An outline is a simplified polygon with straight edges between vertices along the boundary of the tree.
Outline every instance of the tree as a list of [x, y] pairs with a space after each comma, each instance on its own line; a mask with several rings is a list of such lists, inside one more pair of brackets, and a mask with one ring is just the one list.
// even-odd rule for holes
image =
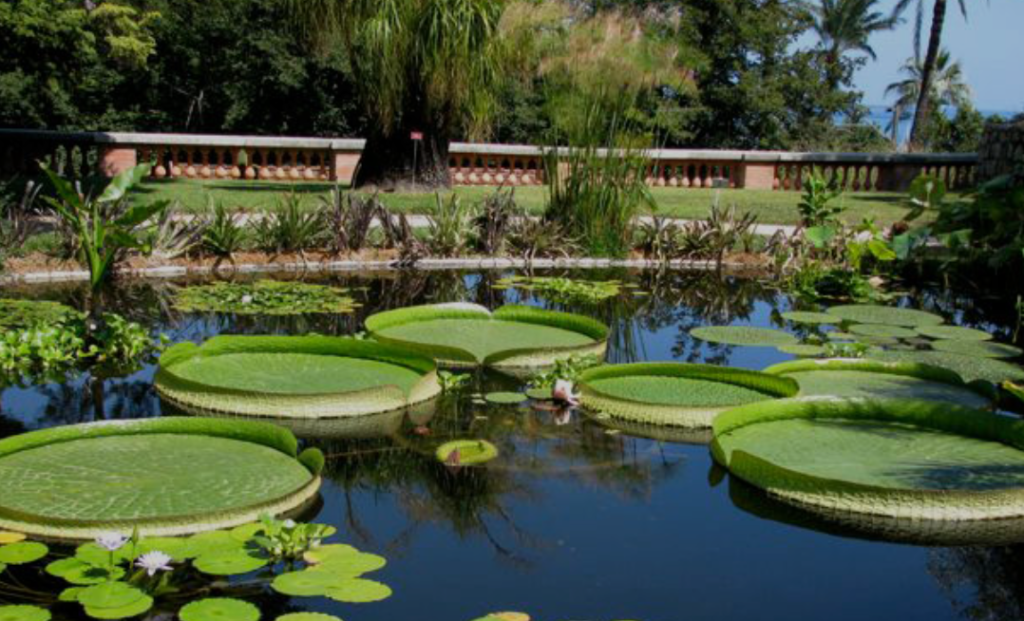
[[829, 86], [833, 89], [839, 89], [842, 76], [841, 63], [843, 56], [850, 52], [862, 52], [873, 60], [877, 57], [868, 40], [873, 33], [893, 29], [901, 20], [898, 12], [887, 14], [876, 10], [879, 0], [820, 0], [816, 2], [803, 2], [803, 6], [810, 18], [811, 28], [819, 38], [826, 61]]
[[[958, 61], [953, 61], [948, 50], [941, 50], [937, 56], [930, 87], [929, 100], [938, 106], [955, 106], [959, 108], [969, 106], [972, 95], [970, 88], [964, 81], [962, 69]], [[893, 105], [893, 118], [890, 129], [894, 137], [898, 137], [899, 123], [909, 109], [920, 101], [925, 70], [919, 58], [910, 57], [899, 70], [905, 79], [887, 85], [885, 92], [886, 97], [895, 96], [896, 100]], [[921, 147], [926, 141], [925, 132], [919, 131], [916, 144]], [[912, 134], [911, 141], [915, 140]]]
[[[936, 69], [941, 47], [941, 39], [947, 7], [947, 0], [934, 0], [933, 12], [927, 50], [921, 69], [921, 82], [923, 86], [918, 93], [910, 139], [911, 150], [917, 148], [922, 142], [923, 134], [926, 128], [932, 104], [930, 86]], [[899, 0], [895, 10], [902, 12], [914, 1], [916, 5], [914, 39], [915, 57], [920, 57], [920, 44], [923, 25], [923, 18], [926, 0]], [[962, 16], [967, 17], [965, 0], [957, 0]]]
[[[391, 187], [415, 182], [430, 186], [448, 186], [448, 144], [454, 135], [481, 136], [493, 114], [506, 51], [498, 28], [506, 3], [502, 0], [287, 0], [288, 5], [306, 33], [325, 50], [339, 44], [349, 51], [356, 93], [370, 121], [366, 143], [355, 184]], [[413, 132], [422, 135], [422, 140], [413, 140]]]

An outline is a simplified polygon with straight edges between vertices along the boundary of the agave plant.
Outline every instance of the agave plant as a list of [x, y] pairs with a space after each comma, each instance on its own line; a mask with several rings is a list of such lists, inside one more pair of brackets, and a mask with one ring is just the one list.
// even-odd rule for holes
[[290, 192], [281, 198], [277, 210], [254, 223], [254, 235], [258, 247], [270, 253], [297, 253], [303, 256], [306, 251], [315, 248], [320, 241], [323, 230], [321, 214], [315, 211], [306, 211], [303, 207], [301, 196]]
[[456, 194], [452, 194], [446, 202], [439, 193], [435, 193], [435, 204], [430, 217], [428, 245], [431, 251], [442, 257], [451, 257], [460, 255], [469, 244], [469, 236], [472, 229], [473, 215], [471, 207], [463, 204]]
[[214, 214], [203, 234], [201, 247], [204, 251], [209, 253], [221, 260], [231, 261], [234, 254], [242, 250], [248, 238], [246, 231], [240, 223], [240, 215], [233, 213], [224, 207], [222, 203], [217, 203], [214, 208]]
[[202, 244], [207, 230], [210, 226], [210, 220], [206, 217], [199, 216], [191, 217], [181, 213], [181, 207], [179, 202], [175, 201], [160, 214], [153, 229], [148, 234], [148, 243], [154, 256], [165, 259], [173, 259], [187, 254]]
[[680, 233], [680, 227], [670, 218], [656, 215], [640, 225], [638, 247], [645, 257], [665, 264], [679, 253], [678, 237]]

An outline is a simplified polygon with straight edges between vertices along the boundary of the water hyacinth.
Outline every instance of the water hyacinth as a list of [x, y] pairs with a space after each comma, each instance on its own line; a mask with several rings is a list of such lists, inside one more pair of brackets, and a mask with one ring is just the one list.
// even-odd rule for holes
[[170, 571], [173, 569], [170, 564], [172, 557], [160, 551], [151, 551], [139, 557], [136, 561], [136, 566], [146, 571], [148, 576], [152, 577], [159, 571]]

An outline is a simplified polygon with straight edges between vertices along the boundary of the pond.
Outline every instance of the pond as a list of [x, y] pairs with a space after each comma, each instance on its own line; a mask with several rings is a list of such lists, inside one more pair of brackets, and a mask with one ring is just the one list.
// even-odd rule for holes
[[[429, 407], [315, 429], [305, 443], [321, 448], [328, 458], [316, 521], [338, 526], [341, 541], [388, 558], [388, 565], [374, 577], [393, 588], [395, 596], [378, 603], [357, 605], [265, 594], [258, 600], [267, 620], [290, 609], [326, 612], [350, 621], [438, 620], [467, 621], [496, 610], [523, 610], [539, 621], [636, 619], [645, 621], [770, 619], [1018, 619], [1024, 617], [1024, 545], [934, 547], [887, 539], [884, 529], [860, 530], [825, 522], [771, 500], [714, 465], [707, 446], [685, 437], [646, 438], [644, 430], [613, 430], [577, 412], [483, 402], [483, 393], [521, 390], [523, 381], [491, 370], [476, 374], [468, 388]], [[372, 312], [416, 304], [467, 301], [493, 308], [515, 302], [586, 314], [610, 326], [609, 361], [690, 361], [757, 369], [795, 358], [770, 347], [731, 346], [697, 341], [688, 331], [706, 325], [787, 326], [779, 314], [797, 305], [770, 282], [698, 272], [585, 271], [570, 274], [580, 279], [619, 279], [631, 285], [613, 297], [593, 302], [554, 299], [503, 284], [511, 272], [405, 272], [322, 275], [316, 281], [350, 288], [359, 305], [352, 314], [287, 317], [173, 312], [166, 300], [182, 282], [137, 282], [120, 290], [115, 308], [177, 341], [201, 341], [219, 334], [355, 334]], [[3, 391], [0, 435], [99, 419], [155, 417], [175, 412], [161, 403], [152, 386], [154, 367], [98, 385], [82, 377], [71, 382]], [[1008, 342], [1016, 319], [1011, 303], [956, 294], [935, 286], [905, 292], [909, 305], [943, 315], [949, 322], [994, 332], [997, 340]], [[482, 468], [449, 469], [434, 459], [434, 448], [448, 438], [485, 438], [498, 447], [501, 457]], [[74, 301], [83, 293], [74, 285], [19, 289], [4, 295]]]

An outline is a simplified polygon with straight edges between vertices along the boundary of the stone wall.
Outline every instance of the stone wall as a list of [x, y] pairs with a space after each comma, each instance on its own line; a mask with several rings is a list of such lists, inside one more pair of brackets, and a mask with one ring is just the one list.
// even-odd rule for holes
[[1010, 121], [1005, 123], [990, 123], [986, 126], [979, 151], [978, 176], [978, 181], [986, 181], [999, 176], [1010, 174], [1014, 174], [1020, 182], [1024, 184], [1024, 114], [1020, 114]]

